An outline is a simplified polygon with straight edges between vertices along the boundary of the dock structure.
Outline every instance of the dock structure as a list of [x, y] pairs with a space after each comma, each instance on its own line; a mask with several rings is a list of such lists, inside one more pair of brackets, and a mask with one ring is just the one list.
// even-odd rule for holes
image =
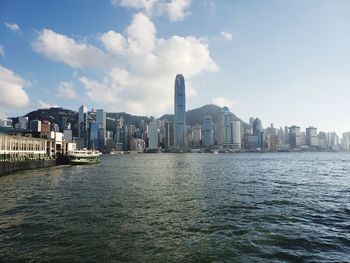
[[0, 134], [0, 162], [14, 162], [30, 160], [36, 160], [49, 159], [53, 157], [55, 153], [55, 140], [49, 139], [38, 138], [21, 136], [14, 135]]

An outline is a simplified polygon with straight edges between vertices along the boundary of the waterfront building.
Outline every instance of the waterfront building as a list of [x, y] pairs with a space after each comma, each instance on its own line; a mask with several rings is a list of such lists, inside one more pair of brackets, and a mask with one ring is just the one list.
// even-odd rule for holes
[[204, 117], [203, 130], [203, 134], [204, 132], [203, 139], [203, 146], [205, 147], [209, 147], [213, 145], [214, 139], [214, 124], [213, 124], [211, 116], [206, 116]]
[[106, 112], [102, 109], [97, 109], [96, 112], [96, 122], [98, 126], [99, 130], [99, 149], [103, 149], [105, 147], [106, 143]]
[[233, 148], [236, 150], [240, 150], [241, 148], [241, 125], [240, 121], [233, 121], [232, 124], [232, 128], [233, 144]]
[[79, 108], [78, 121], [78, 136], [83, 139], [84, 143], [84, 147], [86, 147], [88, 144], [88, 111], [86, 106], [84, 105], [83, 105]]
[[[262, 121], [258, 118], [256, 118], [253, 123], [253, 135], [258, 137], [258, 148], [262, 149], [265, 148], [266, 137], [264, 133], [262, 125]], [[256, 139], [252, 140], [253, 141]]]
[[259, 148], [261, 149], [260, 146], [260, 140], [258, 135], [256, 135], [248, 134], [245, 139], [246, 139], [246, 143], [245, 143], [247, 148], [250, 150], [255, 151]]
[[320, 131], [318, 134], [318, 145], [319, 147], [324, 149], [328, 147], [327, 140], [327, 134], [324, 132]]
[[284, 137], [285, 135], [284, 140], [284, 144], [289, 145], [290, 141], [289, 143], [289, 128], [286, 126], [285, 125], [284, 132]]
[[50, 139], [45, 139], [23, 136], [18, 136], [8, 135], [0, 133], [0, 161], [19, 161], [41, 159], [48, 157], [51, 157], [51, 154], [54, 153], [55, 142]]
[[318, 128], [310, 127], [308, 128], [306, 128], [306, 145], [311, 146], [309, 147], [314, 147], [318, 146], [317, 129]]
[[158, 129], [159, 127], [157, 122], [153, 121], [148, 126], [148, 148], [151, 149], [158, 149], [159, 145], [159, 138]]
[[186, 108], [185, 85], [185, 81], [183, 75], [179, 74], [178, 76], [177, 74], [175, 81], [174, 104], [174, 145], [177, 150], [183, 150], [187, 147], [186, 136]]
[[342, 147], [344, 150], [349, 151], [350, 149], [350, 132], [346, 132], [342, 134], [342, 138], [341, 143]]
[[91, 149], [98, 149], [99, 147], [99, 125], [95, 122], [90, 122], [89, 127], [89, 140], [88, 147]]
[[39, 120], [32, 120], [30, 123], [30, 130], [34, 132], [41, 132], [41, 121]]
[[145, 121], [142, 119], [139, 124], [139, 126], [140, 138], [145, 139]]
[[192, 145], [193, 147], [197, 147], [201, 146], [202, 133], [200, 132], [202, 131], [201, 126], [197, 124], [196, 126], [192, 128]]
[[165, 141], [164, 145], [166, 149], [170, 149], [174, 147], [174, 122], [170, 121], [166, 121], [165, 124]]
[[278, 145], [280, 145], [279, 136], [276, 134], [270, 134], [268, 137], [268, 148], [271, 150], [276, 150]]
[[278, 133], [278, 138], [279, 140], [278, 145], [289, 144], [287, 143], [286, 143], [285, 139], [285, 135], [284, 131], [282, 127], [280, 127], [280, 128], [277, 133]]
[[289, 141], [290, 147], [293, 149], [302, 147], [301, 146], [301, 140], [300, 131], [300, 127], [294, 125], [290, 127], [289, 128]]
[[23, 117], [18, 117], [18, 128], [23, 129], [28, 129], [28, 117], [22, 116]]
[[232, 122], [233, 120], [232, 115], [229, 110], [227, 106], [223, 107], [220, 113], [220, 115], [218, 123], [218, 143], [221, 147], [226, 148], [232, 148], [233, 144], [232, 127]]
[[328, 135], [328, 140], [329, 144], [328, 142], [329, 147], [332, 147], [333, 148], [338, 146], [339, 144], [339, 139], [338, 135], [334, 132], [329, 132]]

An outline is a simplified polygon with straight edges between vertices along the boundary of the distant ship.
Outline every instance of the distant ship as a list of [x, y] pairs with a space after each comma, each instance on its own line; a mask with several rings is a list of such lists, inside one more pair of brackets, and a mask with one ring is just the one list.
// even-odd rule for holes
[[95, 164], [100, 162], [100, 158], [101, 152], [100, 152], [96, 150], [91, 150], [83, 149], [81, 150], [75, 150], [68, 152], [69, 160], [70, 160], [70, 164]]

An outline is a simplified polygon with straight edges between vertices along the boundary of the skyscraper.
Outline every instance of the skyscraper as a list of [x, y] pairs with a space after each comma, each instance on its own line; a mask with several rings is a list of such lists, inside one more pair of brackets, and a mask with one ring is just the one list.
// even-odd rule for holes
[[241, 125], [240, 121], [233, 121], [232, 124], [233, 142], [233, 148], [237, 150], [240, 150], [241, 148]]
[[211, 116], [206, 116], [204, 117], [203, 130], [204, 135], [203, 142], [203, 146], [205, 147], [209, 147], [213, 145], [214, 137], [214, 127]]
[[88, 115], [87, 111], [87, 107], [84, 105], [82, 105], [79, 109], [78, 121], [79, 127], [79, 133], [78, 135], [79, 137], [84, 139], [84, 146], [87, 146], [88, 144], [88, 126], [87, 115]]
[[157, 122], [154, 121], [150, 123], [148, 127], [149, 145], [149, 149], [158, 149], [159, 143], [159, 138], [158, 131], [159, 127]]
[[290, 146], [292, 149], [296, 148], [300, 148], [301, 144], [300, 131], [300, 127], [294, 125], [290, 127], [289, 128], [289, 142]]
[[318, 128], [310, 127], [308, 128], [306, 128], [306, 145], [311, 146], [313, 147], [318, 146], [317, 129]]
[[225, 148], [232, 148], [233, 141], [232, 134], [232, 123], [233, 119], [229, 109], [226, 106], [222, 108], [219, 119], [218, 136], [218, 144], [223, 146]]
[[96, 122], [98, 126], [98, 146], [100, 150], [104, 149], [104, 148], [106, 144], [106, 111], [105, 113], [103, 109], [97, 109], [96, 114]]
[[176, 149], [180, 150], [186, 148], [186, 115], [185, 92], [185, 81], [183, 75], [180, 74], [176, 76], [175, 83], [174, 109], [174, 123], [175, 127], [174, 132], [174, 145]]

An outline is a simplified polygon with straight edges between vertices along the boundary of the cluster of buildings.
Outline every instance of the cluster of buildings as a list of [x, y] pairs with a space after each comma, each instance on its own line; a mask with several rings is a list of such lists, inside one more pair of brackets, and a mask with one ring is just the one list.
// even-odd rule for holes
[[73, 147], [96, 149], [106, 153], [121, 152], [151, 152], [166, 151], [170, 152], [207, 151], [231, 152], [246, 151], [298, 151], [309, 150], [313, 151], [322, 150], [350, 150], [350, 132], [344, 133], [341, 140], [336, 133], [318, 132], [316, 128], [310, 127], [303, 131], [297, 126], [281, 128], [275, 128], [272, 124], [264, 130], [261, 119], [257, 118], [249, 118], [249, 126], [236, 118], [227, 107], [223, 107], [214, 123], [212, 116], [204, 116], [202, 123], [190, 127], [186, 122], [186, 97], [185, 80], [182, 74], [175, 77], [174, 94], [174, 118], [170, 120], [159, 120], [152, 119], [147, 123], [142, 119], [138, 125], [126, 124], [122, 116], [118, 120], [110, 119], [117, 124], [108, 130], [106, 112], [102, 109], [88, 111], [87, 107], [83, 104], [79, 109], [77, 121], [74, 128], [64, 116], [58, 124], [43, 120], [30, 120], [26, 117], [18, 117], [18, 122], [14, 126], [11, 119], [0, 119], [0, 154], [4, 160], [7, 154], [17, 152], [17, 158], [40, 158], [44, 156], [52, 158], [60, 154], [64, 154]]
[[29, 121], [28, 117], [18, 117], [18, 122], [14, 125], [12, 119], [0, 119], [0, 161], [20, 161], [27, 160], [50, 159], [54, 159], [60, 155], [64, 155], [71, 149], [75, 148], [75, 145], [64, 140], [63, 135], [58, 124], [52, 123], [48, 121], [33, 120]]

